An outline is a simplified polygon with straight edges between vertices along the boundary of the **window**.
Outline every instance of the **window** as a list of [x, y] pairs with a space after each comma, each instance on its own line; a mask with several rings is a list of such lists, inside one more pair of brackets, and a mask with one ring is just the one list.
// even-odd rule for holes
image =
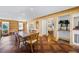
[[4, 35], [8, 34], [9, 30], [9, 22], [2, 22], [2, 31], [3, 35]]
[[20, 22], [19, 25], [19, 31], [22, 31], [23, 29], [23, 23]]

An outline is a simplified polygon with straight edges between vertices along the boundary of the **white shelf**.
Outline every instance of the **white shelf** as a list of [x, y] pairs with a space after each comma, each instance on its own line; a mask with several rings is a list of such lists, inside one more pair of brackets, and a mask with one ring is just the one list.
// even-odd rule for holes
[[79, 30], [73, 30], [74, 35], [75, 34], [79, 34]]
[[75, 45], [79, 45], [79, 30], [73, 30], [73, 34], [74, 38], [73, 36], [73, 42]]

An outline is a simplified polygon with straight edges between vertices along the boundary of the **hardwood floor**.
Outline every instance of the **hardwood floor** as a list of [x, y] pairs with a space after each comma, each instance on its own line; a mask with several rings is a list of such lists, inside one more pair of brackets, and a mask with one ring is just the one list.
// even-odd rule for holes
[[[36, 43], [34, 46], [34, 53], [70, 53], [75, 52], [73, 53], [78, 52], [79, 52], [79, 48], [75, 46], [76, 47], [72, 46], [71, 46], [67, 43], [66, 42], [62, 43], [59, 41], [55, 41], [54, 39], [56, 38], [51, 39], [50, 37], [48, 41], [48, 37], [44, 36], [41, 37], [39, 37], [39, 41], [37, 45]], [[30, 48], [27, 44], [27, 46], [22, 46], [21, 48], [17, 48], [15, 41], [15, 39], [14, 35], [9, 35], [11, 36], [5, 36], [1, 38], [0, 43], [0, 53], [30, 53]], [[37, 48], [38, 46], [38, 50], [37, 52]], [[77, 49], [76, 50], [76, 48], [77, 48]]]

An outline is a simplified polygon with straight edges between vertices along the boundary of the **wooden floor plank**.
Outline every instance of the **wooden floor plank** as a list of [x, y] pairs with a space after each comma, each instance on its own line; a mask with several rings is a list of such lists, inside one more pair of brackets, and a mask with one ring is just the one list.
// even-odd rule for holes
[[[59, 41], [55, 41], [55, 37], [54, 39], [53, 36], [51, 38], [45, 37], [47, 36], [43, 36], [39, 38], [39, 43], [35, 45], [34, 46], [34, 51], [35, 49], [34, 53], [62, 53], [75, 52], [79, 52], [79, 51], [75, 51], [79, 49], [78, 48], [75, 50], [76, 49], [72, 47], [74, 46], [70, 46], [68, 43], [64, 44], [66, 43], [62, 43]], [[1, 38], [0, 43], [0, 53], [30, 53], [30, 47], [28, 46], [24, 46], [21, 48], [17, 48], [17, 46], [15, 44], [15, 39], [14, 35], [9, 35], [11, 36], [6, 36]], [[37, 49], [38, 46], [38, 51]], [[64, 42], [64, 41], [63, 40], [63, 42]]]

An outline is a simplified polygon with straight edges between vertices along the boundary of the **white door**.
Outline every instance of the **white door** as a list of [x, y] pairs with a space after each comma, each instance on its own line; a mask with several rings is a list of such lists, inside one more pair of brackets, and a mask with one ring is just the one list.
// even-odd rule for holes
[[47, 20], [42, 20], [42, 24], [41, 29], [42, 29], [41, 32], [42, 30], [42, 35], [48, 35], [47, 23]]

